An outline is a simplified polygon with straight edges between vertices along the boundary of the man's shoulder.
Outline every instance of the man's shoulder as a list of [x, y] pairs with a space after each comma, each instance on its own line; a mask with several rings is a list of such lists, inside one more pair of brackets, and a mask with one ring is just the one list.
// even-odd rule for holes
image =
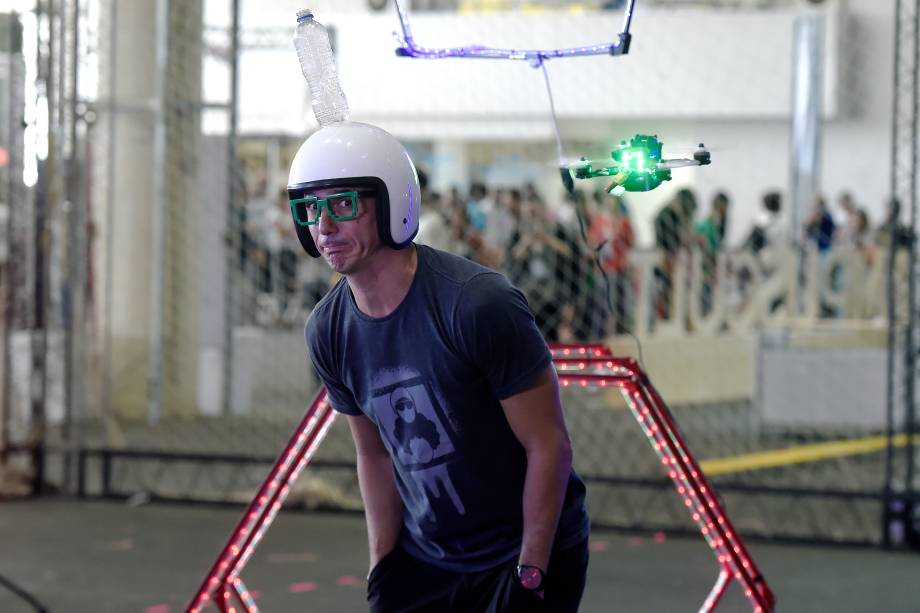
[[461, 256], [425, 245], [418, 245], [427, 266], [434, 277], [440, 281], [453, 284], [461, 288], [470, 281], [482, 275], [500, 275], [497, 272]]
[[342, 275], [328, 292], [318, 301], [314, 307], [313, 312], [327, 312], [333, 309], [341, 307], [344, 298], [347, 298], [347, 283], [346, 278]]
[[305, 324], [305, 335], [308, 340], [321, 329], [328, 329], [328, 326], [323, 325], [339, 310], [345, 305], [344, 301], [347, 297], [347, 285], [344, 277], [340, 279], [314, 307]]

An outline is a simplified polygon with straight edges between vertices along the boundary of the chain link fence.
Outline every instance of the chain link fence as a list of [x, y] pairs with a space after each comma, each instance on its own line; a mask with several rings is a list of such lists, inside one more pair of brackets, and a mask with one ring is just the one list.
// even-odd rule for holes
[[[354, 119], [380, 123], [403, 138], [422, 172], [424, 212], [418, 240], [502, 271], [524, 292], [547, 341], [605, 341], [617, 355], [636, 356], [672, 410], [679, 426], [743, 535], [839, 542], [905, 542], [918, 489], [916, 423], [916, 65], [909, 62], [918, 34], [898, 19], [899, 58], [890, 192], [901, 202], [899, 215], [839, 178], [865, 176], [862, 157], [835, 153], [891, 117], [872, 94], [890, 87], [887, 77], [869, 83], [836, 40], [874, 41], [866, 14], [827, 13], [823, 62], [835, 94], [821, 121], [833, 193], [813, 183], [813, 199], [805, 200], [786, 188], [794, 115], [766, 104], [747, 116], [742, 95], [734, 116], [714, 101], [755, 83], [755, 76], [734, 74], [735, 63], [765, 66], [771, 52], [753, 45], [729, 59], [706, 45], [668, 65], [636, 77], [633, 61], [663, 52], [638, 44], [679, 26], [681, 15], [637, 11], [634, 49], [628, 58], [605, 59], [643, 85], [627, 91], [680, 89], [698, 117], [580, 116], [567, 102], [593, 86], [559, 64], [551, 65], [563, 151], [602, 163], [623, 138], [658, 132], [667, 158], [691, 156], [702, 138], [712, 145], [713, 166], [673, 170], [673, 180], [650, 192], [607, 193], [608, 179], [576, 180], [572, 191], [562, 187], [548, 108], [526, 119], [542, 130], [527, 138], [486, 137], [472, 114], [466, 119], [476, 139], [434, 138], [371, 107], [347, 48], [368, 9], [360, 2], [316, 4], [317, 15], [342, 10], [347, 18], [332, 24]], [[305, 257], [293, 232], [285, 189], [288, 167], [305, 134], [316, 127], [308, 119], [282, 130], [274, 115], [308, 112], [309, 104], [289, 40], [296, 3], [235, 0], [136, 2], [57, 0], [11, 17], [6, 32], [22, 31], [21, 44], [5, 43], [0, 76], [11, 84], [0, 122], [9, 162], [0, 166], [5, 200], [4, 325], [2, 436], [4, 492], [59, 489], [83, 495], [239, 503], [251, 497], [316, 391], [301, 330], [313, 307], [336, 280], [322, 261]], [[608, 390], [565, 389], [564, 400], [578, 468], [589, 484], [589, 506], [596, 525], [647, 530], [692, 530], [688, 517], [622, 399]], [[351, 438], [339, 419], [287, 502], [313, 508], [360, 509]], [[743, 18], [788, 26], [781, 56], [792, 64], [795, 7], [788, 3], [705, 7], [707, 40]], [[478, 19], [535, 19], [532, 5], [437, 7], [415, 32], [421, 40], [445, 25]], [[378, 12], [373, 28], [398, 29], [395, 12]], [[572, 3], [554, 3], [542, 10], [572, 16]], [[726, 91], [713, 97], [698, 83], [708, 78]], [[490, 101], [488, 93], [463, 91], [458, 98]], [[577, 9], [614, 14], [621, 4]], [[873, 172], [890, 168], [883, 158]]]
[[917, 323], [918, 312], [917, 292], [918, 270], [918, 182], [918, 99], [920, 32], [920, 4], [900, 1], [896, 5], [895, 49], [892, 127], [892, 157], [890, 176], [892, 197], [887, 245], [897, 245], [892, 257], [889, 284], [897, 298], [889, 308], [889, 320], [895, 323], [889, 328], [888, 435], [885, 462], [885, 527], [883, 539], [886, 544], [917, 543], [920, 523], [917, 470], [920, 464], [917, 446], [920, 442], [916, 392], [918, 379], [917, 359], [920, 352]]

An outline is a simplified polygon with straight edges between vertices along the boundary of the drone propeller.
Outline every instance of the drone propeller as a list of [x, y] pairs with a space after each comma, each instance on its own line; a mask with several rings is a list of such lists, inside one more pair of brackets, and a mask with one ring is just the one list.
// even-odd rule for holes
[[711, 147], [699, 142], [690, 141], [672, 142], [669, 141], [662, 144], [670, 152], [680, 151], [678, 152], [691, 152], [702, 149], [712, 152], [728, 152], [736, 149], [736, 146], [718, 145]]

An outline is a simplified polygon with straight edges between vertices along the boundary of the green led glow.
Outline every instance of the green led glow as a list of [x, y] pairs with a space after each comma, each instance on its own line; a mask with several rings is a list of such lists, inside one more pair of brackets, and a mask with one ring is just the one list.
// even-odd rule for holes
[[661, 145], [656, 136], [638, 134], [628, 141], [623, 141], [620, 146], [612, 151], [609, 163], [601, 167], [595, 167], [583, 157], [585, 164], [573, 170], [575, 178], [582, 179], [600, 177], [610, 177], [614, 180], [607, 187], [608, 192], [618, 194], [628, 191], [649, 191], [657, 187], [664, 181], [671, 179], [671, 171], [667, 168], [658, 168], [661, 161]]
[[624, 165], [634, 172], [645, 172], [646, 168], [646, 160], [648, 156], [648, 152], [641, 149], [627, 149], [622, 151], [621, 158]]

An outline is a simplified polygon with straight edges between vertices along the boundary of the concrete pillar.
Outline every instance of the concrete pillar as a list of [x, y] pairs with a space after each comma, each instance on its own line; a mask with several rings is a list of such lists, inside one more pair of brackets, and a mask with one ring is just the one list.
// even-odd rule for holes
[[151, 267], [151, 213], [154, 205], [152, 172], [154, 119], [153, 110], [156, 63], [156, 2], [131, 3], [103, 0], [101, 7], [100, 82], [99, 132], [105, 136], [96, 141], [96, 194], [93, 212], [96, 229], [94, 271], [97, 310], [101, 334], [104, 403], [120, 416], [139, 417], [145, 411]]
[[[160, 309], [162, 313], [162, 415], [194, 410], [194, 382], [196, 371], [196, 244], [198, 209], [197, 164], [200, 133], [202, 0], [174, 0], [169, 3], [168, 61], [165, 79], [157, 79], [157, 2], [123, 2], [104, 0], [100, 9], [103, 35], [100, 50], [100, 98], [109, 103], [100, 105], [98, 124], [107, 136], [97, 141], [94, 220], [96, 228], [95, 257], [96, 300], [100, 329], [110, 334], [102, 336], [105, 376], [109, 405], [119, 417], [138, 418], [147, 414], [151, 316], [155, 267], [164, 267]], [[163, 262], [153, 262], [153, 213], [159, 205], [154, 184], [155, 158], [154, 147], [159, 82], [165, 83], [163, 112], [166, 124], [165, 168], [165, 210]]]
[[166, 149], [166, 198], [164, 282], [162, 300], [163, 325], [162, 412], [164, 416], [197, 413], [198, 318], [199, 254], [198, 246], [202, 195], [200, 189], [202, 143], [201, 133], [203, 0], [170, 0], [169, 5], [169, 37], [165, 103], [167, 136]]
[[816, 198], [820, 191], [821, 117], [821, 98], [823, 82], [823, 57], [824, 17], [818, 13], [810, 13], [796, 18], [794, 29], [791, 146], [791, 172], [789, 224], [788, 234], [790, 242], [804, 241], [803, 225], [814, 206]]

